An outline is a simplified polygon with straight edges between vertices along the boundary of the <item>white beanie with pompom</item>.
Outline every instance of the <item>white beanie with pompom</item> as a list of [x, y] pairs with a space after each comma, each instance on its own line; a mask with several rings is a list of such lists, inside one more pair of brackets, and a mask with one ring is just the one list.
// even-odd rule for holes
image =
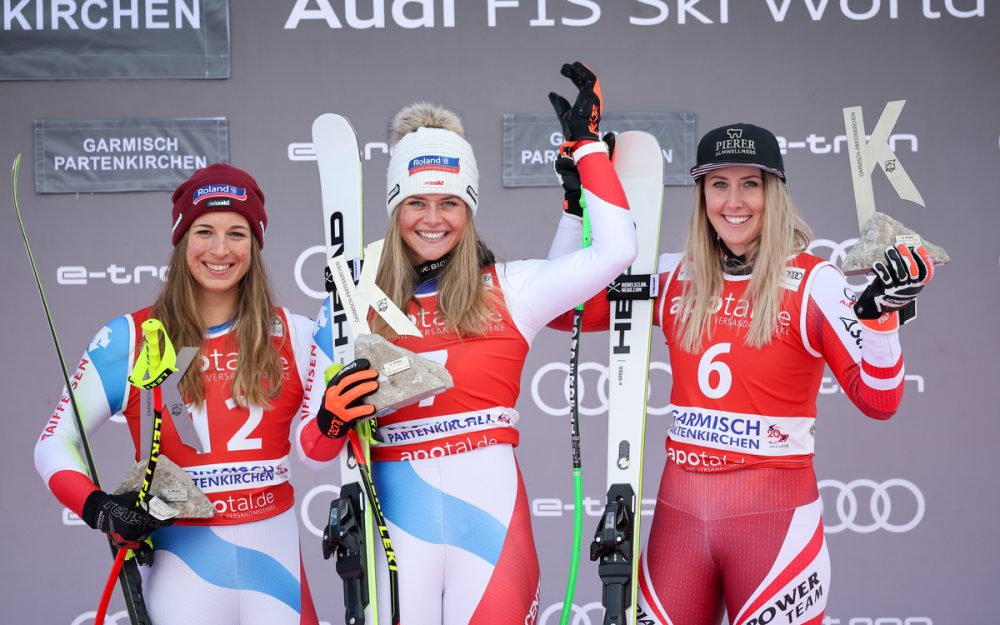
[[478, 169], [471, 145], [463, 138], [464, 132], [460, 118], [448, 109], [425, 103], [414, 103], [398, 112], [392, 122], [393, 139], [396, 143], [387, 172], [387, 209], [390, 219], [396, 206], [409, 196], [425, 194], [451, 194], [463, 199], [475, 216], [478, 203]]

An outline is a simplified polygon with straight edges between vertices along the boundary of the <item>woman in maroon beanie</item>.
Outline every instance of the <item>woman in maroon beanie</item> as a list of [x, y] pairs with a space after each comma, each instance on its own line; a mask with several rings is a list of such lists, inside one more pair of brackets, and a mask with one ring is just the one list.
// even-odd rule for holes
[[175, 346], [196, 346], [200, 352], [178, 383], [189, 413], [171, 418], [192, 420], [199, 449], [184, 443], [170, 417], [163, 420], [160, 453], [184, 468], [211, 501], [216, 515], [209, 519], [177, 519], [172, 525], [135, 506], [136, 492], [111, 495], [95, 487], [79, 454], [80, 437], [67, 411], [74, 410], [66, 393], [35, 446], [35, 467], [57, 499], [91, 526], [128, 543], [150, 538], [154, 551], [153, 563], [144, 575], [144, 592], [151, 620], [158, 625], [314, 624], [318, 622], [301, 565], [292, 487], [288, 480], [289, 431], [301, 405], [313, 322], [275, 306], [261, 255], [267, 222], [262, 191], [249, 173], [226, 164], [213, 164], [196, 172], [173, 193], [172, 252], [166, 282], [153, 306], [113, 319], [95, 336], [76, 371], [74, 395], [88, 436], [115, 415], [124, 415], [139, 457], [140, 425], [139, 395], [126, 379], [141, 349], [141, 323], [148, 318], [160, 319]]

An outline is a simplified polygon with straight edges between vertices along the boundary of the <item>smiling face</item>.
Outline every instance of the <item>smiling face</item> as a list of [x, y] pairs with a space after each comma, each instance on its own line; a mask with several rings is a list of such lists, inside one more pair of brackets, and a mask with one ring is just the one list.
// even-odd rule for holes
[[437, 260], [455, 248], [464, 233], [468, 217], [468, 209], [466, 203], [456, 196], [443, 194], [424, 194], [407, 197], [398, 207], [400, 232], [407, 249], [410, 262], [414, 264]]
[[745, 255], [752, 243], [759, 238], [763, 225], [763, 216], [765, 201], [762, 169], [746, 166], [734, 166], [708, 172], [705, 176], [703, 188], [708, 219], [721, 239], [731, 251], [738, 255]]
[[246, 218], [238, 212], [207, 212], [195, 220], [188, 231], [185, 257], [187, 265], [194, 279], [203, 290], [216, 294], [231, 294], [235, 296], [241, 280], [246, 274], [250, 266], [252, 233]]

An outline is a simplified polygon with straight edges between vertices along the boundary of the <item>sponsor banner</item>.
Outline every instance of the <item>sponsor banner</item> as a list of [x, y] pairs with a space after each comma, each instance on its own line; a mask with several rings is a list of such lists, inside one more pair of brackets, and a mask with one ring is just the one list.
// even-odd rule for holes
[[228, 123], [224, 118], [175, 119], [34, 120], [35, 174], [36, 193], [109, 192], [136, 191], [172, 191], [196, 170], [215, 162], [229, 162]]
[[[503, 115], [503, 187], [541, 186], [558, 186], [560, 182], [553, 165], [564, 139], [557, 119], [553, 113], [508, 113]], [[697, 141], [696, 114], [689, 112], [649, 112], [645, 113], [609, 113], [602, 118], [600, 131], [618, 133], [630, 130], [643, 130], [657, 137], [664, 157], [664, 185], [694, 185], [689, 173], [695, 162]]]
[[290, 472], [288, 458], [283, 457], [278, 459], [252, 462], [236, 462], [194, 466], [184, 468], [197, 487], [207, 494], [262, 488], [288, 482]]
[[815, 441], [814, 430], [815, 419], [811, 417], [779, 417], [714, 410], [703, 410], [699, 408], [670, 404], [670, 410], [675, 420], [669, 430], [671, 439], [678, 442], [725, 451], [748, 453], [764, 456], [800, 455], [813, 453]]
[[226, 79], [230, 74], [230, 37], [228, 0], [59, 0], [4, 1], [0, 38], [0, 80], [27, 80], [143, 78]]
[[387, 446], [417, 444], [450, 437], [457, 434], [470, 433], [493, 429], [514, 427], [519, 419], [519, 414], [513, 409], [498, 406], [490, 409], [453, 414], [379, 426], [379, 430], [383, 440], [379, 444]]

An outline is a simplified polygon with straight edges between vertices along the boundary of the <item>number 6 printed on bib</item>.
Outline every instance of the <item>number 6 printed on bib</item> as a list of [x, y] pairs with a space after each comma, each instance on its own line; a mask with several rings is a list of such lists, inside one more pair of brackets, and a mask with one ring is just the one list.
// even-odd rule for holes
[[[718, 343], [706, 350], [699, 362], [697, 376], [700, 389], [703, 395], [711, 399], [718, 399], [725, 396], [732, 387], [732, 372], [728, 365], [722, 360], [717, 358], [724, 354], [729, 354], [731, 350], [731, 343]], [[713, 372], [717, 375], [713, 384]]]

